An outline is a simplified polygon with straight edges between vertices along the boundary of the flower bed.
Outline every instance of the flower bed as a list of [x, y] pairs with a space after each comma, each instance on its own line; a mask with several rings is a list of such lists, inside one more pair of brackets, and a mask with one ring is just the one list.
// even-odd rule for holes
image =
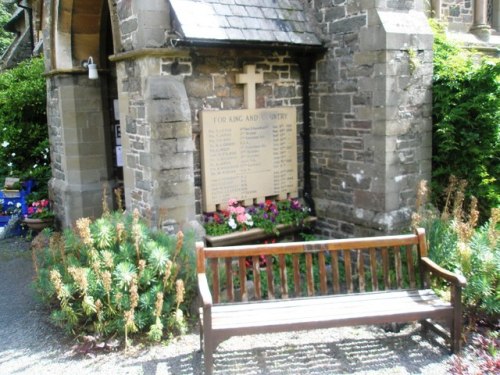
[[206, 239], [208, 244], [212, 246], [233, 245], [259, 241], [292, 233], [297, 232], [301, 229], [308, 228], [317, 218], [310, 216], [310, 209], [302, 205], [298, 199], [274, 200], [267, 200], [262, 203], [245, 207], [239, 202], [234, 199], [229, 199], [227, 209], [204, 215], [204, 225], [206, 232]]

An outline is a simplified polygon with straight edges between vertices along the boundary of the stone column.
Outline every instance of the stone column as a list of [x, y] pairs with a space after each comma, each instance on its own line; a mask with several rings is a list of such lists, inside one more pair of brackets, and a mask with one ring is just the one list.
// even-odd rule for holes
[[473, 24], [471, 28], [471, 32], [477, 36], [480, 40], [488, 41], [491, 33], [491, 29], [487, 21], [487, 0], [475, 0], [474, 5], [474, 19]]
[[106, 129], [105, 117], [100, 82], [89, 80], [86, 75], [59, 75], [49, 79], [48, 113], [49, 131], [53, 176], [49, 184], [51, 196], [54, 200], [54, 207], [63, 227], [71, 226], [79, 217], [99, 217], [102, 212], [102, 190], [105, 183], [110, 183], [111, 171], [111, 155], [108, 147], [109, 139], [109, 133]]
[[442, 12], [441, 11], [442, 4], [442, 0], [432, 0], [432, 17], [439, 20], [440, 19], [441, 19]]
[[493, 19], [491, 27], [497, 31], [498, 32], [500, 32], [500, 1], [494, 1], [493, 4]]
[[125, 193], [127, 209], [138, 208], [144, 217], [150, 218], [151, 226], [157, 226], [170, 233], [174, 233], [189, 226], [196, 227], [195, 218], [194, 168], [191, 114], [188, 98], [182, 76], [173, 76], [161, 75], [160, 67], [161, 59], [155, 56], [142, 56], [136, 59], [125, 59], [117, 63], [117, 70], [119, 86], [120, 113], [122, 125], [122, 146], [124, 162], [124, 175]]

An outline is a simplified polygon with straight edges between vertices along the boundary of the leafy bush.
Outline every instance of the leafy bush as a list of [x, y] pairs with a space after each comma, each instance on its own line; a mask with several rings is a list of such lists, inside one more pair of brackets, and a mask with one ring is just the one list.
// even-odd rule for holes
[[424, 181], [420, 184], [417, 210], [413, 218], [413, 227], [421, 226], [426, 229], [429, 251], [429, 257], [445, 268], [452, 270], [461, 274], [467, 279], [467, 284], [463, 291], [464, 312], [472, 324], [480, 319], [494, 324], [500, 315], [500, 233], [499, 227], [500, 219], [500, 208], [492, 209], [491, 219], [477, 229], [478, 218], [477, 203], [476, 198], [472, 199], [469, 211], [465, 213], [463, 208], [465, 183], [451, 178], [447, 193], [447, 199], [442, 213], [427, 204], [427, 189]]
[[468, 183], [465, 193], [467, 197], [476, 196], [481, 217], [481, 222], [485, 221], [490, 212], [491, 208], [500, 206], [500, 185], [497, 179], [500, 173], [500, 63], [498, 59], [479, 58], [471, 52], [465, 50], [447, 40], [442, 27], [434, 22], [435, 37], [434, 52], [433, 102], [433, 158], [432, 187], [434, 198], [440, 208], [444, 205], [443, 194], [447, 186], [448, 176], [452, 174], [461, 179], [467, 179]]
[[54, 233], [47, 248], [33, 251], [36, 274], [35, 286], [39, 294], [52, 310], [51, 317], [56, 324], [77, 335], [92, 334], [108, 337], [117, 334], [125, 337], [126, 346], [131, 333], [146, 333], [150, 340], [159, 341], [165, 334], [170, 335], [184, 332], [186, 328], [186, 315], [195, 295], [194, 236], [185, 237], [181, 231], [175, 236], [152, 230], [139, 218], [138, 210], [132, 216], [118, 212], [105, 214], [93, 222], [87, 218], [78, 219], [75, 229], [67, 230], [62, 234]]
[[32, 178], [36, 180], [38, 187], [45, 188], [50, 175], [50, 166], [48, 132], [46, 113], [46, 87], [44, 74], [44, 63], [42, 58], [33, 58], [19, 64], [16, 68], [5, 71], [0, 74], [0, 161], [0, 181], [10, 174], [23, 179]]

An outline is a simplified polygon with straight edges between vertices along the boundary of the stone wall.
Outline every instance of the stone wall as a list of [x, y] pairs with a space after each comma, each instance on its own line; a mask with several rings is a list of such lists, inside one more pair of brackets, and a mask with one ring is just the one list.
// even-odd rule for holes
[[115, 42], [120, 43], [120, 46], [115, 46], [115, 50], [122, 52], [125, 51], [137, 50], [143, 48], [156, 48], [165, 46], [166, 36], [170, 29], [169, 21], [170, 19], [170, 10], [166, 0], [133, 1], [127, 0], [117, 0], [115, 15], [119, 24], [121, 39]]
[[453, 31], [458, 31], [467, 32], [470, 28], [473, 22], [473, 11], [474, 13], [473, 5], [474, 7], [473, 0], [442, 0], [441, 5], [441, 19], [447, 22], [449, 29]]
[[321, 234], [330, 237], [340, 237], [396, 231], [407, 225], [414, 200], [418, 179], [430, 177], [431, 131], [432, 36], [423, 14], [411, 11], [414, 5], [413, 1], [378, 1], [372, 2], [336, 1], [334, 6], [329, 2], [320, 2], [316, 6], [319, 21], [327, 38], [328, 52], [317, 63], [311, 90], [311, 104], [313, 125], [312, 140], [312, 168], [313, 190], [319, 221], [317, 226]]
[[[282, 106], [294, 106], [298, 108], [297, 117], [298, 121], [297, 135], [302, 131], [302, 97], [300, 75], [295, 59], [287, 53], [269, 52], [260, 50], [220, 49], [192, 49], [189, 58], [162, 58], [162, 74], [168, 76], [176, 76], [183, 79], [189, 99], [193, 129], [193, 139], [195, 143], [194, 164], [196, 199], [196, 213], [201, 215], [201, 190], [200, 129], [198, 118], [198, 112], [204, 109], [217, 110], [240, 109], [243, 104], [243, 85], [235, 84], [235, 75], [242, 72], [243, 64], [255, 64], [257, 71], [264, 72], [264, 83], [257, 85], [256, 96], [257, 108], [264, 108]], [[302, 144], [300, 136], [298, 140], [299, 178], [299, 190], [302, 186]]]

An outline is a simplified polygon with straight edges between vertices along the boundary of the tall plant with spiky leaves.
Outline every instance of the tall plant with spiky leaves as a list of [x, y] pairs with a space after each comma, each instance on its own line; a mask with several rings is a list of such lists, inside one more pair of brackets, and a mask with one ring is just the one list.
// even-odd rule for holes
[[56, 324], [77, 335], [94, 334], [106, 337], [117, 334], [124, 338], [125, 346], [134, 335], [145, 334], [152, 340], [160, 341], [165, 335], [169, 336], [183, 332], [190, 304], [195, 295], [194, 248], [194, 234], [185, 235], [180, 231], [175, 237], [150, 229], [139, 216], [136, 210], [131, 216], [121, 212], [107, 213], [95, 221], [86, 218], [78, 219], [75, 228], [52, 236], [48, 247], [44, 249], [34, 249], [33, 257], [35, 264], [36, 276], [35, 285], [38, 292], [52, 310], [52, 319]]
[[[450, 176], [449, 184], [445, 191], [445, 199], [444, 206], [441, 212], [428, 204], [428, 191], [425, 181], [419, 185], [417, 201], [417, 209], [413, 216], [413, 227], [421, 226], [425, 228], [429, 245], [429, 257], [445, 268], [463, 274], [467, 280], [467, 284], [463, 291], [463, 301], [465, 313], [471, 326], [478, 321], [488, 322], [496, 324], [500, 315], [500, 240], [500, 208], [493, 208], [489, 219], [481, 227], [477, 227], [479, 215], [476, 198], [472, 197], [469, 205], [464, 205], [466, 181]], [[441, 286], [437, 285], [438, 291]]]

